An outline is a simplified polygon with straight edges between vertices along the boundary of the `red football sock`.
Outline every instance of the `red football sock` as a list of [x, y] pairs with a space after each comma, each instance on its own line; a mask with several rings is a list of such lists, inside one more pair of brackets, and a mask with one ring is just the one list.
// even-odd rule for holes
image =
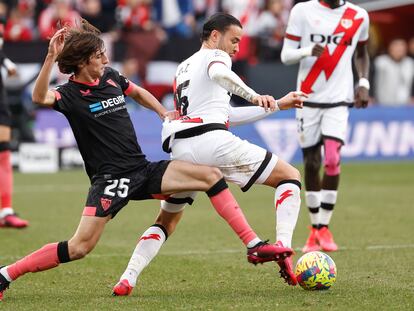
[[13, 177], [11, 163], [10, 159], [11, 155], [10, 150], [0, 151], [0, 186], [1, 184], [0, 191], [0, 204], [1, 202], [0, 208], [5, 207], [12, 207], [11, 202], [13, 183]]
[[44, 246], [40, 249], [34, 252], [19, 260], [13, 264], [7, 267], [7, 271], [12, 280], [14, 280], [28, 272], [37, 272], [47, 270], [55, 267], [59, 265], [59, 261], [57, 249], [58, 243], [51, 243]]
[[250, 241], [258, 237], [257, 236], [248, 223], [244, 215], [237, 202], [233, 196], [229, 189], [226, 188], [217, 194], [210, 197], [210, 199], [214, 207], [220, 216], [225, 219], [246, 246]]

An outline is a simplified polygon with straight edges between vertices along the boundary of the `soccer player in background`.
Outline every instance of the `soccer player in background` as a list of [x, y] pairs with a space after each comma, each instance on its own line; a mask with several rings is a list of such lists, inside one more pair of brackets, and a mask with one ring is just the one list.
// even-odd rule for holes
[[[297, 81], [297, 89], [309, 94], [309, 98], [304, 103], [304, 108], [296, 112], [300, 145], [303, 151], [305, 179], [305, 198], [309, 211], [312, 228], [302, 252], [314, 251], [321, 249], [325, 251], [336, 251], [338, 248], [328, 227], [337, 198], [340, 172], [340, 150], [345, 141], [348, 118], [348, 107], [366, 108], [369, 97], [368, 92], [370, 85], [368, 80], [369, 60], [366, 43], [368, 39], [369, 19], [367, 12], [362, 8], [343, 0], [315, 0], [296, 4], [291, 11], [281, 56], [282, 62], [286, 64], [294, 64], [300, 62], [300, 66]], [[352, 58], [359, 78], [354, 97], [354, 82], [352, 70]], [[324, 175], [320, 179], [320, 169], [322, 164], [321, 145], [324, 151]]]
[[[264, 149], [239, 138], [228, 131], [228, 121], [236, 123], [249, 122], [266, 116], [266, 110], [300, 108], [305, 94], [300, 91], [290, 93], [278, 101], [271, 96], [258, 94], [244, 83], [231, 69], [231, 57], [238, 52], [242, 31], [242, 27], [238, 19], [228, 14], [216, 13], [204, 24], [201, 38], [202, 42], [201, 49], [178, 66], [174, 83], [175, 87], [175, 106], [180, 115], [179, 120], [164, 122], [162, 136], [164, 151], [171, 152], [171, 158], [218, 167], [222, 172], [226, 180], [235, 183], [241, 187], [242, 191], [247, 191], [254, 184], [262, 184], [275, 188], [274, 202], [269, 206], [276, 210], [276, 245], [291, 247], [292, 237], [297, 220], [300, 207], [300, 174], [298, 170], [275, 155]], [[161, 239], [148, 239], [154, 232], [154, 227], [150, 227], [141, 237], [134, 251], [127, 268], [113, 290], [114, 295], [129, 295], [136, 284], [137, 277], [156, 255], [168, 236], [173, 232], [182, 215], [186, 203], [191, 203], [197, 193], [192, 192], [172, 195], [168, 200], [162, 201], [160, 214], [156, 220], [155, 228], [162, 226], [167, 234]], [[273, 260], [279, 264], [281, 275], [290, 286], [298, 284], [292, 268], [292, 257], [277, 260], [270, 258], [255, 258], [253, 250], [248, 250], [249, 261], [255, 264]], [[231, 108], [230, 103], [231, 94], [235, 94], [260, 107]]]
[[[15, 213], [12, 207], [13, 177], [13, 172], [11, 162], [10, 142], [11, 138], [11, 114], [8, 106], [6, 93], [0, 70], [0, 227], [21, 228], [28, 227], [29, 222], [18, 217]], [[3, 50], [3, 31], [4, 25], [0, 23], [0, 63], [1, 67], [5, 67], [9, 76], [13, 76], [17, 73], [15, 64], [9, 59], [8, 59]]]
[[[249, 226], [240, 208], [229, 190], [221, 172], [216, 168], [179, 161], [169, 161], [149, 162], [142, 152], [137, 140], [133, 126], [126, 108], [124, 95], [128, 95], [143, 106], [154, 111], [162, 118], [173, 116], [147, 91], [130, 82], [115, 70], [106, 66], [108, 62], [103, 42], [99, 37], [99, 31], [83, 19], [79, 28], [63, 28], [57, 31], [50, 41], [47, 55], [36, 81], [32, 96], [33, 102], [56, 110], [64, 114], [68, 120], [72, 129], [85, 165], [91, 184], [82, 217], [76, 232], [70, 240], [49, 244], [10, 265], [0, 267], [0, 301], [10, 283], [26, 273], [43, 271], [56, 267], [60, 264], [83, 258], [95, 247], [108, 221], [114, 217], [130, 200], [142, 200], [185, 191], [205, 191], [218, 212], [228, 223], [245, 244], [251, 246], [255, 257], [263, 260], [289, 257], [293, 253], [292, 249], [278, 245], [262, 242]], [[50, 76], [55, 60], [62, 73], [68, 74], [73, 73], [69, 81], [53, 90], [49, 90]], [[163, 227], [158, 227], [158, 234], [163, 235]]]

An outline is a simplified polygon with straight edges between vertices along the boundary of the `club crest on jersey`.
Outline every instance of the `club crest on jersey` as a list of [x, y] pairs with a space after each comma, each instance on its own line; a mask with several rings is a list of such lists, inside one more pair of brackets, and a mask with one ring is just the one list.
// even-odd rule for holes
[[341, 26], [346, 29], [347, 29], [351, 28], [353, 24], [353, 20], [352, 19], [342, 18], [340, 22]]
[[112, 199], [105, 198], [101, 198], [101, 205], [105, 212], [111, 205], [112, 201]]

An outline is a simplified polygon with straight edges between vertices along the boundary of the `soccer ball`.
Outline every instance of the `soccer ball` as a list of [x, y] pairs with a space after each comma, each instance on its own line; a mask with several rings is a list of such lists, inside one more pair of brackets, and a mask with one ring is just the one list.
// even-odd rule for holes
[[335, 264], [331, 257], [324, 253], [319, 251], [315, 251], [304, 254], [298, 261], [296, 265], [295, 272], [297, 280], [301, 287], [307, 290], [325, 290], [330, 288], [335, 281], [337, 272]]

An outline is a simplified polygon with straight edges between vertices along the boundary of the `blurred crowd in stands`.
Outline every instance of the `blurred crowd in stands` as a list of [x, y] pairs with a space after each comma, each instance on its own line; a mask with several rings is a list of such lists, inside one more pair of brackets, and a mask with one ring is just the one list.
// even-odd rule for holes
[[[73, 25], [81, 16], [101, 30], [108, 48], [121, 37], [127, 44], [124, 66], [125, 71], [131, 72], [131, 76], [136, 82], [145, 81], [146, 66], [167, 40], [194, 38], [198, 33], [205, 19], [217, 11], [225, 11], [237, 17], [243, 25], [245, 34], [240, 45], [240, 50], [235, 60], [235, 69], [242, 76], [246, 66], [268, 61], [279, 61], [284, 33], [291, 7], [299, 1], [289, 0], [7, 0], [0, 0], [0, 26], [4, 25], [3, 34], [5, 41], [21, 41], [48, 40], [59, 25]], [[387, 53], [376, 56], [373, 62], [372, 93], [376, 102], [392, 105], [402, 105], [413, 103], [414, 49], [414, 37], [408, 42], [402, 39], [395, 39], [390, 43]], [[109, 58], [112, 50], [108, 50]]]

